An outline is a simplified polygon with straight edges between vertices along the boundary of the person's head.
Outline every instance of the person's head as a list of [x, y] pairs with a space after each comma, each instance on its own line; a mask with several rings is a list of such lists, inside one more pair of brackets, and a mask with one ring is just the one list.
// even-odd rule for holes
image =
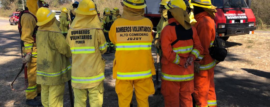
[[26, 3], [26, 7], [28, 8], [29, 12], [30, 12], [34, 15], [36, 15], [37, 12], [40, 7], [44, 7], [48, 8], [49, 7], [48, 3], [47, 3], [43, 0], [38, 0], [38, 2], [35, 1], [37, 0], [27, 0]]
[[147, 6], [145, 2], [145, 0], [123, 0], [123, 5], [130, 8], [135, 9], [143, 9]]
[[61, 10], [61, 12], [66, 13], [68, 13], [68, 9], [65, 7], [64, 6]]
[[162, 0], [160, 4], [159, 11], [159, 13], [162, 13], [163, 10], [169, 9], [169, 7], [167, 5], [170, 0]]
[[75, 11], [76, 14], [85, 15], [97, 15], [96, 6], [95, 8], [95, 3], [91, 0], [82, 0], [79, 4], [77, 9]]
[[74, 9], [78, 8], [79, 3], [80, 2], [76, 1], [72, 4], [73, 8]]
[[37, 21], [37, 26], [41, 26], [45, 25], [51, 21], [55, 18], [55, 13], [54, 13], [49, 9], [44, 7], [40, 7], [42, 8], [39, 8], [36, 14], [36, 15], [38, 22]]
[[212, 5], [211, 0], [192, 0], [191, 3], [194, 7], [194, 11], [193, 9], [195, 15], [200, 13], [206, 10], [203, 9], [211, 9], [212, 7]]
[[114, 14], [119, 14], [120, 12], [118, 8], [116, 7], [112, 10], [116, 13]]
[[111, 15], [111, 10], [109, 8], [105, 8], [104, 10], [104, 14], [102, 15], [107, 15], [105, 16]]

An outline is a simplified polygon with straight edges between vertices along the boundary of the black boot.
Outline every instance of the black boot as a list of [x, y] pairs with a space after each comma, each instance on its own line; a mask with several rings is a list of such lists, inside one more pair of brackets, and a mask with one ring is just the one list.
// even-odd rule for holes
[[35, 98], [33, 99], [28, 99], [26, 100], [26, 104], [29, 106], [42, 106], [42, 105], [41, 101]]

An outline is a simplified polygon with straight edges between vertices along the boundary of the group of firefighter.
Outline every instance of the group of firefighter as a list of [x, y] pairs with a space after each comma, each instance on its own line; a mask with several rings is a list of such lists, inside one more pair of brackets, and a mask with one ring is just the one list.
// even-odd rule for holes
[[[118, 98], [118, 103], [119, 107], [130, 107], [134, 89], [138, 107], [149, 107], [148, 96], [155, 94], [155, 89], [152, 77], [156, 72], [151, 50], [153, 40], [158, 54], [161, 58], [161, 67], [162, 77], [161, 92], [164, 98], [165, 107], [193, 107], [193, 98], [197, 107], [217, 107], [214, 79], [214, 67], [218, 62], [211, 57], [208, 50], [212, 46], [215, 39], [215, 24], [213, 19], [215, 16], [216, 11], [215, 7], [211, 4], [211, 0], [161, 0], [160, 7], [161, 18], [157, 28], [156, 37], [153, 36], [153, 26], [151, 21], [144, 16], [146, 5], [144, 0], [122, 0], [123, 10], [122, 16], [119, 13], [119, 9], [115, 7], [112, 11], [108, 8], [104, 9], [103, 18], [101, 19], [95, 3], [91, 0], [82, 0], [73, 4], [73, 8], [69, 13], [67, 8], [63, 8], [60, 17], [60, 22], [56, 21], [55, 14], [49, 9], [49, 5], [43, 0], [27, 0], [27, 9], [20, 13], [20, 19], [19, 28], [21, 39], [24, 43], [24, 56], [23, 61], [27, 66], [28, 86], [26, 90], [26, 104], [32, 106], [57, 107], [63, 107], [63, 99], [66, 82], [71, 81], [74, 95], [74, 107], [85, 107], [88, 97], [91, 107], [102, 107], [104, 90], [103, 82], [105, 78], [105, 61], [102, 57], [102, 54], [116, 51], [112, 69], [113, 73], [112, 77], [116, 79], [115, 88]], [[36, 98], [41, 93], [41, 102]], [[69, 62], [72, 57], [72, 63]]]

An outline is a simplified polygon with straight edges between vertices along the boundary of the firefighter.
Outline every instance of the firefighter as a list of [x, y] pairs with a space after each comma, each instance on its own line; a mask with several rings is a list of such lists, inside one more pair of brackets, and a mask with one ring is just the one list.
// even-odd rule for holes
[[209, 52], [209, 48], [212, 46], [215, 39], [215, 24], [214, 19], [216, 10], [214, 6], [212, 6], [211, 1], [212, 0], [203, 0], [205, 1], [199, 0], [192, 0], [191, 2], [194, 7], [194, 12], [195, 18], [197, 21], [196, 25], [195, 23], [196, 30], [197, 28], [199, 38], [204, 49], [204, 50], [199, 57], [201, 60], [199, 64], [200, 64], [200, 69], [198, 73], [195, 73], [195, 80], [194, 78], [195, 84], [195, 88], [194, 97], [196, 102], [196, 106], [201, 107], [207, 107], [205, 106], [213, 107], [217, 107], [216, 96], [214, 81], [214, 70], [216, 63], [216, 61], [210, 56]]
[[113, 20], [115, 20], [119, 18], [121, 18], [121, 16], [119, 8], [115, 7], [113, 10]]
[[136, 99], [139, 107], [149, 107], [148, 99], [149, 95], [155, 94], [155, 90], [152, 78], [152, 75], [155, 75], [155, 69], [154, 62], [151, 51], [152, 40], [153, 40], [152, 34], [152, 30], [153, 26], [151, 21], [143, 16], [144, 14], [144, 8], [146, 7], [145, 0], [124, 0], [123, 3], [124, 5], [122, 18], [117, 19], [113, 24], [109, 33], [110, 40], [115, 44], [116, 48], [115, 58], [113, 64], [113, 76], [116, 80], [115, 88], [118, 98], [119, 107], [129, 107], [132, 100], [133, 92], [133, 88], [135, 88]]
[[40, 101], [37, 99], [36, 98], [37, 96], [40, 92], [40, 85], [37, 85], [36, 80], [36, 70], [37, 62], [36, 64], [37, 57], [36, 38], [37, 24], [36, 26], [37, 20], [35, 15], [39, 7], [48, 7], [49, 5], [45, 2], [42, 0], [27, 0], [26, 5], [27, 9], [20, 13], [20, 21], [18, 27], [21, 37], [22, 42], [23, 40], [25, 58], [23, 59], [23, 63], [27, 63], [27, 75], [26, 77], [28, 81], [28, 86], [26, 90], [25, 89], [26, 95], [26, 104], [30, 106], [40, 106], [42, 105]]
[[103, 85], [105, 66], [105, 60], [101, 57], [107, 50], [106, 40], [103, 33], [101, 23], [98, 16], [96, 11], [94, 2], [91, 0], [82, 0], [79, 5], [75, 12], [76, 12], [76, 16], [68, 32], [67, 41], [70, 47], [72, 54], [72, 81], [71, 79], [75, 99], [75, 103], [74, 107], [86, 107], [87, 96], [90, 102], [89, 102], [91, 107], [102, 107], [103, 103], [103, 95], [104, 89]]
[[69, 47], [65, 40], [65, 39], [57, 25], [55, 20], [55, 13], [53, 13], [47, 8], [42, 7], [38, 10], [36, 15], [38, 20], [37, 26], [38, 25], [39, 27], [37, 33], [37, 40], [38, 56], [39, 54], [37, 61], [37, 83], [42, 85], [41, 86], [41, 95], [42, 105], [45, 107], [63, 107], [63, 98], [65, 86], [65, 82], [69, 81], [70, 79], [71, 71], [71, 66], [69, 62], [69, 58], [67, 57], [71, 57], [71, 53], [69, 49]]
[[168, 11], [168, 19], [169, 24], [163, 29], [161, 33], [162, 63], [162, 78], [161, 93], [163, 94], [165, 103], [165, 107], [193, 107], [192, 97], [191, 95], [194, 91], [194, 62], [198, 57], [203, 50], [196, 29], [192, 27], [189, 23], [190, 21], [188, 15], [186, 11], [186, 3], [182, 0], [172, 0], [167, 4], [170, 8]]
[[169, 8], [168, 9], [167, 3], [171, 0], [162, 0], [160, 4], [160, 8], [159, 13], [161, 13], [161, 17], [159, 22], [157, 26], [157, 32], [155, 38], [155, 43], [154, 41], [155, 45], [155, 46], [157, 49], [157, 53], [160, 57], [161, 56], [161, 52], [160, 47], [161, 49], [160, 44], [160, 35], [163, 28], [167, 25], [168, 25], [168, 19], [167, 12]]
[[108, 34], [113, 23], [114, 22], [113, 17], [111, 14], [111, 12], [109, 8], [105, 8], [104, 10], [103, 23], [104, 34], [107, 42], [108, 48], [107, 52], [105, 53], [110, 53], [114, 51], [114, 46], [110, 40], [109, 38], [109, 34]]
[[62, 8], [60, 16], [60, 28], [62, 32], [62, 34], [66, 37], [68, 30], [69, 25], [68, 16], [68, 12], [67, 8], [63, 7], [65, 8]]
[[73, 9], [71, 10], [70, 11], [70, 18], [72, 23], [75, 18], [76, 14], [74, 10], [78, 8], [76, 7], [78, 7], [79, 3], [80, 2], [76, 1], [72, 4]]

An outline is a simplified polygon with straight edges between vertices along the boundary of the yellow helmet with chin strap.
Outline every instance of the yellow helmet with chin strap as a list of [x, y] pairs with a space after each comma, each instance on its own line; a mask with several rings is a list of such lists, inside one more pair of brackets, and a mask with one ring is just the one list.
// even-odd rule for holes
[[49, 22], [54, 18], [55, 18], [55, 13], [54, 13], [49, 9], [44, 7], [40, 7], [42, 8], [39, 8], [36, 14], [37, 20], [38, 20], [37, 25], [40, 26], [47, 24]]
[[166, 6], [170, 0], [162, 0], [160, 4], [161, 5], [162, 5]]
[[123, 0], [123, 4], [128, 7], [130, 8], [137, 9], [143, 9], [147, 6], [145, 2], [145, 0]]
[[86, 15], [96, 15], [97, 13], [96, 9], [95, 4], [92, 0], [82, 0], [79, 4], [78, 8], [76, 9], [75, 10], [76, 15], [77, 14]]
[[172, 0], [168, 2], [168, 7], [171, 8], [180, 8], [184, 10], [185, 11], [187, 7], [184, 1], [182, 0]]
[[191, 4], [194, 6], [195, 6], [203, 8], [211, 9], [212, 7], [212, 5], [211, 0], [191, 0]]
[[68, 11], [66, 7], [63, 7], [61, 11], [61, 12], [68, 13]]

